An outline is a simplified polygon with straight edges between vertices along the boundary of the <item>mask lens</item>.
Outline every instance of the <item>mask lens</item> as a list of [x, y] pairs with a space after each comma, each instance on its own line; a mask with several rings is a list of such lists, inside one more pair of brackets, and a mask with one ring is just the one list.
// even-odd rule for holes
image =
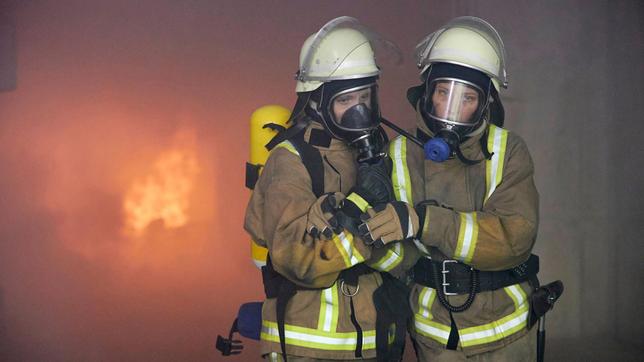
[[439, 79], [430, 84], [431, 96], [428, 100], [431, 104], [429, 108], [431, 109], [430, 115], [442, 121], [458, 125], [470, 125], [476, 123], [482, 98], [482, 92], [473, 86], [454, 80], [443, 80]]
[[332, 120], [338, 128], [347, 131], [368, 131], [374, 129], [379, 124], [379, 114], [377, 98], [377, 88], [374, 84], [357, 89], [350, 89], [340, 92], [333, 97], [330, 103], [330, 112]]

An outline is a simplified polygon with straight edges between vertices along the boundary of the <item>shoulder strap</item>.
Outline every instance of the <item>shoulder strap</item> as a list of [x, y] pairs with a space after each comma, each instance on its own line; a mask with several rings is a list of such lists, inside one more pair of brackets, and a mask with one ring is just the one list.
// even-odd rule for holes
[[296, 136], [306, 128], [310, 122], [302, 120], [295, 122], [294, 126], [280, 130], [277, 135], [274, 136], [265, 146], [269, 152], [276, 146], [284, 141], [289, 140]]
[[296, 134], [289, 140], [299, 153], [303, 163], [307, 170], [311, 179], [313, 192], [319, 199], [324, 193], [324, 167], [321, 155], [318, 149], [305, 142], [303, 137], [304, 135], [304, 128], [298, 133]]

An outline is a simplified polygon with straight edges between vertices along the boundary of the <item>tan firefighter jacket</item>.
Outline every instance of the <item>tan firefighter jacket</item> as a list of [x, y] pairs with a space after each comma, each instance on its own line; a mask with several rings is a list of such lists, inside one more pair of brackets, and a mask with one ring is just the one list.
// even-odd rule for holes
[[[399, 244], [374, 251], [346, 230], [327, 242], [312, 238], [305, 232], [308, 210], [317, 198], [313, 192], [310, 177], [296, 149], [286, 140], [278, 145], [271, 153], [255, 188], [247, 208], [244, 227], [258, 244], [267, 247], [275, 270], [298, 285], [310, 288], [322, 288], [315, 290], [300, 290], [288, 303], [285, 320], [286, 354], [326, 359], [355, 359], [357, 333], [350, 319], [350, 298], [341, 291], [341, 281], [336, 281], [341, 271], [363, 262], [379, 270], [408, 269], [411, 265], [402, 265], [403, 249]], [[346, 195], [355, 184], [357, 171], [356, 154], [342, 141], [332, 139], [329, 147], [317, 147], [323, 159], [325, 192], [340, 192]], [[359, 289], [353, 299], [356, 318], [363, 332], [363, 358], [375, 358], [375, 331], [376, 313], [372, 298], [373, 291], [383, 282], [379, 272], [359, 276]], [[261, 349], [262, 354], [273, 352], [281, 353], [276, 318], [276, 299], [264, 301], [262, 316]], [[304, 140], [308, 142], [312, 128], [323, 129], [319, 124], [312, 122], [305, 131]], [[356, 291], [352, 287], [348, 294]]]
[[[538, 194], [533, 181], [533, 163], [524, 141], [517, 135], [497, 126], [489, 125], [487, 131], [472, 137], [461, 145], [462, 152], [469, 159], [484, 159], [479, 140], [487, 135], [486, 144], [493, 157], [470, 167], [455, 158], [441, 163], [425, 160], [423, 149], [402, 136], [391, 141], [389, 150], [393, 165], [392, 179], [397, 199], [416, 205], [422, 200], [435, 199], [440, 206], [428, 206], [417, 248], [425, 255], [430, 255], [436, 262], [453, 258], [480, 270], [495, 271], [511, 268], [525, 261], [529, 257], [536, 238], [538, 223]], [[478, 293], [469, 310], [452, 314], [459, 333], [459, 348], [469, 355], [500, 348], [527, 333], [528, 297], [531, 293], [530, 285], [526, 282], [495, 290]], [[445, 348], [450, 331], [450, 317], [446, 308], [441, 305], [434, 289], [414, 283], [410, 299], [414, 320], [411, 331], [418, 342], [433, 348]], [[462, 305], [468, 295], [448, 296], [451, 305]], [[432, 135], [419, 116], [418, 127], [427, 134]]]

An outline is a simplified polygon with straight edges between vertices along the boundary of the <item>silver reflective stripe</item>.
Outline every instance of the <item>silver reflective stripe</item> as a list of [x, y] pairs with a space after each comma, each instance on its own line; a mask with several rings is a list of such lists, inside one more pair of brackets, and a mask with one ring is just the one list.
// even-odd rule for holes
[[414, 236], [415, 232], [414, 234], [412, 219], [410, 215], [408, 215], [408, 232], [405, 238], [409, 238], [413, 236]]
[[[350, 351], [355, 350], [357, 342], [357, 332], [336, 333], [332, 332], [325, 332], [317, 330], [289, 325], [285, 325], [285, 344], [317, 349]], [[274, 342], [279, 343], [279, 333], [277, 328], [277, 324], [273, 322], [263, 321], [261, 339]], [[363, 349], [375, 349], [375, 330], [363, 331]]]
[[419, 295], [419, 312], [421, 316], [428, 319], [432, 319], [431, 309], [435, 298], [435, 290], [431, 288], [426, 287], [422, 287], [421, 292]]
[[365, 260], [364, 258], [354, 246], [353, 243], [353, 235], [350, 233], [341, 232], [333, 236], [333, 240], [336, 246], [342, 255], [346, 265], [350, 267], [362, 262]]
[[[510, 314], [499, 319], [483, 325], [459, 329], [459, 342], [462, 347], [470, 347], [498, 341], [522, 330], [527, 326], [528, 307], [527, 298], [525, 294], [518, 284], [516, 285], [504, 288], [506, 292], [515, 302], [515, 310]], [[423, 313], [421, 309], [414, 317], [414, 323], [417, 332], [446, 345], [449, 336], [450, 326], [433, 321], [431, 316], [425, 317], [428, 313]], [[424, 299], [427, 297], [420, 295]]]
[[430, 254], [430, 253], [426, 246], [419, 240], [415, 238], [414, 237], [413, 241], [416, 246], [425, 256], [429, 256]]
[[497, 341], [517, 332], [526, 326], [528, 312], [527, 307], [519, 313], [510, 315], [513, 317], [506, 320], [502, 320], [502, 323], [495, 324], [493, 327], [487, 329], [469, 333], [464, 331], [459, 335], [461, 344], [463, 347], [467, 347], [492, 342]]
[[524, 292], [519, 285], [520, 284], [515, 284], [504, 288], [508, 294], [513, 300], [515, 304], [515, 308], [518, 309], [526, 302], [527, 297]]
[[498, 341], [522, 330], [527, 327], [527, 319], [529, 311], [529, 305], [526, 294], [518, 284], [503, 288], [514, 303], [515, 307], [514, 312], [500, 319], [481, 326], [466, 328], [459, 331], [460, 342], [463, 347], [468, 347]]
[[338, 297], [337, 284], [335, 283], [330, 287], [321, 291], [321, 302], [318, 325], [318, 329], [328, 332], [335, 332], [336, 328], [337, 328], [339, 303]]
[[411, 196], [411, 186], [409, 182], [409, 175], [407, 167], [406, 152], [406, 138], [402, 136], [398, 136], [390, 145], [390, 154], [393, 162], [392, 183], [397, 200], [406, 202], [410, 204], [412, 203]]
[[414, 321], [415, 329], [418, 333], [435, 340], [442, 344], [446, 344], [451, 328], [450, 326], [442, 324], [433, 320], [433, 316], [431, 310], [436, 297], [436, 293], [435, 289], [427, 287], [421, 287], [418, 299], [418, 310], [414, 315]]
[[417, 315], [414, 321], [414, 325], [417, 332], [425, 336], [433, 339], [444, 345], [447, 343], [451, 329], [450, 326], [445, 325], [435, 322], [431, 320], [420, 318]]
[[476, 212], [472, 212], [468, 213], [460, 213], [460, 223], [459, 234], [456, 248], [454, 258], [467, 263], [471, 261], [475, 250], [478, 237], [478, 225]]
[[401, 243], [395, 243], [392, 250], [388, 250], [384, 257], [374, 264], [370, 265], [371, 267], [380, 271], [389, 271], [394, 268], [403, 260], [404, 256], [404, 250], [401, 245]]

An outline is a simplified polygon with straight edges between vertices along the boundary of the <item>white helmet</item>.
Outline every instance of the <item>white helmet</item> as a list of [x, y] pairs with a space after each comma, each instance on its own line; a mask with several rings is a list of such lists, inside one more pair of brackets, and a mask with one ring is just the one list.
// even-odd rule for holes
[[469, 16], [455, 18], [435, 33], [430, 34], [417, 45], [415, 54], [418, 66], [422, 74], [434, 63], [449, 63], [466, 67], [483, 72], [490, 77], [498, 90], [500, 85], [506, 89], [508, 84], [505, 63], [505, 50], [504, 45], [497, 31], [488, 23], [480, 18]]
[[316, 33], [312, 35], [304, 42], [300, 54], [300, 65], [296, 77], [297, 82], [296, 93], [309, 92], [318, 88], [325, 82], [340, 80], [370, 77], [379, 75], [380, 71], [375, 61], [374, 51], [369, 38], [370, 32], [359, 23], [355, 18], [344, 16], [332, 20], [326, 24]]
[[505, 65], [505, 51], [503, 43], [497, 31], [488, 23], [476, 17], [466, 16], [454, 19], [437, 31], [430, 34], [417, 45], [415, 53], [423, 84], [409, 89], [407, 96], [413, 107], [418, 110], [425, 124], [433, 134], [431, 139], [425, 146], [427, 158], [437, 162], [442, 162], [452, 155], [456, 155], [464, 163], [473, 164], [481, 160], [467, 160], [460, 151], [460, 144], [483, 131], [487, 122], [502, 125], [504, 111], [498, 94], [499, 86], [506, 88], [508, 83]]

